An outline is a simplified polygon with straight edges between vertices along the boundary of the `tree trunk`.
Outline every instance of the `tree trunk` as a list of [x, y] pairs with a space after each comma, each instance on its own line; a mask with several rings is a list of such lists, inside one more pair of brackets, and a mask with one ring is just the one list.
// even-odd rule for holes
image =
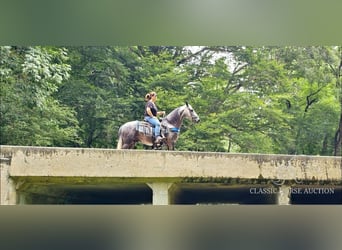
[[328, 134], [325, 134], [324, 137], [322, 145], [321, 155], [327, 155], [329, 153], [328, 150]]
[[342, 150], [341, 146], [342, 142], [341, 140], [342, 130], [342, 111], [341, 114], [339, 123], [339, 127], [336, 132], [335, 134], [334, 143], [334, 156], [342, 156]]
[[340, 63], [336, 72], [337, 81], [336, 85], [339, 89], [340, 109], [341, 111], [339, 125], [337, 130], [335, 134], [334, 143], [334, 155], [337, 156], [342, 156], [342, 148], [341, 143], [342, 145], [342, 138], [341, 140], [342, 134], [342, 80], [341, 82], [342, 74], [342, 47], [339, 48], [340, 52]]

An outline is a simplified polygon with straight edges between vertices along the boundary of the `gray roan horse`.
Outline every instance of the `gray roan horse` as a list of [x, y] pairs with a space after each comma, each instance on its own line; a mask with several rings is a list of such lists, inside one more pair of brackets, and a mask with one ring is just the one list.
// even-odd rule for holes
[[175, 109], [161, 120], [161, 134], [165, 137], [161, 143], [157, 145], [153, 144], [154, 139], [152, 130], [154, 129], [148, 122], [140, 121], [131, 121], [124, 124], [119, 128], [119, 137], [117, 147], [117, 149], [130, 149], [134, 148], [135, 144], [140, 141], [143, 145], [152, 146], [153, 149], [161, 149], [164, 144], [168, 150], [174, 150], [174, 146], [179, 136], [181, 126], [184, 118], [189, 119], [196, 123], [200, 121], [199, 117], [191, 105], [186, 102], [186, 104]]

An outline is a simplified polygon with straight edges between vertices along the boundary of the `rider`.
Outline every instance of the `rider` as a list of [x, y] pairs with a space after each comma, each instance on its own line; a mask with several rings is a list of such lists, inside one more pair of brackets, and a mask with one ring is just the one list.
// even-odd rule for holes
[[157, 117], [159, 115], [165, 115], [165, 111], [158, 111], [158, 109], [155, 103], [157, 99], [157, 95], [156, 92], [151, 92], [146, 94], [145, 96], [146, 106], [145, 104], [144, 120], [148, 122], [155, 128], [154, 131], [155, 143], [159, 143], [163, 138], [160, 133], [160, 126], [161, 126], [160, 122]]

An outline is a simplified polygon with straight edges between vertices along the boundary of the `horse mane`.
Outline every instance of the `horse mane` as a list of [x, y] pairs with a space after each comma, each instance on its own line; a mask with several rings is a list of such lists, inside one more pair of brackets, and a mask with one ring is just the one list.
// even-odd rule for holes
[[183, 105], [181, 106], [177, 108], [176, 108], [167, 115], [164, 119], [166, 118], [166, 121], [171, 124], [180, 124], [181, 122], [182, 117], [181, 113], [184, 109], [186, 105]]

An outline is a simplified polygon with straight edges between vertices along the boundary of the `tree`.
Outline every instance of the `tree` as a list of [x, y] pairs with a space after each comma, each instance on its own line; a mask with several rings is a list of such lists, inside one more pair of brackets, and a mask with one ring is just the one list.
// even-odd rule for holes
[[268, 153], [337, 155], [341, 153], [342, 106], [341, 73], [342, 62], [341, 47], [323, 46], [300, 47], [296, 46], [277, 47], [227, 46], [83, 46], [62, 48], [58, 47], [1, 47], [0, 68], [1, 90], [1, 134], [1, 143], [31, 145], [65, 145], [91, 147], [115, 147], [119, 127], [125, 122], [132, 120], [143, 120], [144, 95], [151, 90], [158, 92], [158, 107], [168, 112], [188, 101], [194, 108], [201, 118], [201, 123], [194, 125], [190, 122], [185, 121], [181, 129], [181, 136], [176, 146], [177, 150]]
[[291, 126], [296, 133], [295, 144], [297, 149], [292, 153], [307, 154], [325, 154], [329, 155], [333, 154], [334, 148], [334, 131], [338, 122], [338, 89], [335, 81], [336, 71], [338, 67], [334, 67], [339, 64], [337, 53], [338, 51], [336, 47], [321, 47], [290, 47], [280, 48], [277, 52], [278, 59], [284, 62], [288, 71], [289, 77], [293, 82], [294, 89], [293, 94], [289, 101], [293, 113], [295, 118]]
[[1, 90], [0, 94], [1, 102], [1, 107], [0, 111], [1, 115], [1, 131], [0, 144], [27, 145], [51, 146], [66, 145], [77, 145], [79, 142], [77, 133], [78, 131], [78, 123], [75, 118], [73, 110], [60, 104], [53, 96], [62, 82], [69, 77], [70, 66], [66, 63], [67, 59], [67, 52], [64, 48], [44, 47], [12, 47], [2, 46], [0, 49], [0, 72]]
[[64, 104], [74, 108], [77, 112], [77, 116], [81, 129], [81, 137], [83, 142], [86, 147], [113, 147], [117, 139], [117, 132], [120, 126], [125, 122], [142, 118], [144, 101], [144, 96], [147, 90], [141, 79], [147, 75], [146, 69], [149, 65], [144, 63], [141, 57], [142, 51], [138, 47], [98, 46], [90, 47], [69, 47], [72, 69], [71, 76], [60, 89], [58, 93], [58, 97]]

